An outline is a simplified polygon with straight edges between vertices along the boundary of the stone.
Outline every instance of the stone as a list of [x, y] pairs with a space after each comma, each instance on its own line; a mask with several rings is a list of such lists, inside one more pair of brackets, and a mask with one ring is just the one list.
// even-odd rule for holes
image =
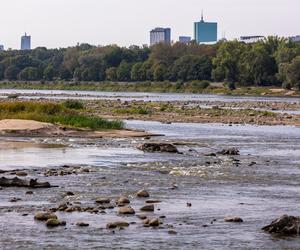
[[116, 203], [117, 203], [118, 206], [123, 206], [130, 203], [130, 201], [127, 197], [123, 197], [123, 196], [119, 198]]
[[284, 215], [279, 218], [271, 222], [272, 223], [262, 228], [262, 230], [263, 230], [269, 233], [280, 234], [282, 235], [293, 236], [299, 235], [300, 221], [300, 217], [291, 216], [287, 215]]
[[243, 222], [243, 219], [239, 217], [225, 217], [224, 220], [226, 222], [232, 222], [239, 223]]
[[15, 173], [16, 175], [20, 177], [24, 177], [28, 175], [26, 172], [22, 171], [19, 171]]
[[129, 227], [129, 223], [124, 221], [117, 221], [119, 222], [114, 222], [108, 223], [106, 227], [109, 229], [114, 229], [119, 227], [120, 228]]
[[89, 225], [89, 223], [83, 222], [78, 222], [77, 221], [76, 226], [81, 227], [88, 227]]
[[64, 210], [68, 209], [68, 205], [66, 203], [62, 203], [64, 204], [60, 204], [58, 207], [59, 212], [60, 211], [64, 211]]
[[225, 155], [239, 155], [240, 153], [238, 149], [236, 148], [227, 148], [229, 149], [224, 149], [219, 152], [218, 153], [218, 154]]
[[21, 201], [21, 198], [12, 197], [14, 198], [10, 199], [10, 202], [16, 202]]
[[40, 212], [36, 214], [35, 213], [34, 219], [37, 220], [42, 221], [46, 221], [50, 219], [57, 219], [57, 216], [55, 214], [47, 212]]
[[150, 196], [148, 192], [146, 190], [142, 189], [143, 190], [138, 191], [136, 195], [138, 196], [136, 197], [142, 198], [146, 198], [150, 197]]
[[161, 224], [159, 220], [160, 219], [153, 219], [149, 221], [149, 225], [153, 227], [157, 227]]
[[53, 219], [55, 218], [51, 219], [48, 219], [46, 222], [46, 226], [49, 227], [55, 227], [62, 226], [66, 225], [66, 222], [65, 221], [61, 221], [57, 219]]
[[174, 153], [178, 153], [178, 150], [173, 144], [169, 143], [159, 143], [154, 142], [150, 143], [145, 143], [139, 146], [138, 145], [138, 149], [143, 151], [146, 152], [152, 152], [150, 153], [159, 152]]
[[96, 203], [101, 204], [109, 204], [111, 200], [110, 199], [105, 197], [100, 197], [102, 198], [97, 198], [96, 201]]
[[177, 232], [173, 230], [169, 230], [168, 233], [168, 234], [173, 235], [177, 235]]
[[163, 201], [157, 200], [147, 200], [146, 203], [150, 203], [148, 204], [155, 203], [160, 203]]
[[33, 191], [28, 191], [24, 194], [28, 195], [32, 195], [33, 193]]
[[147, 205], [140, 208], [141, 211], [148, 212], [154, 212], [154, 205], [153, 204], [151, 205]]
[[135, 214], [135, 210], [133, 208], [126, 206], [128, 207], [123, 207], [119, 208], [119, 209], [118, 213], [124, 215], [130, 215]]
[[140, 219], [143, 220], [147, 219], [147, 216], [142, 214], [140, 214], [136, 216]]

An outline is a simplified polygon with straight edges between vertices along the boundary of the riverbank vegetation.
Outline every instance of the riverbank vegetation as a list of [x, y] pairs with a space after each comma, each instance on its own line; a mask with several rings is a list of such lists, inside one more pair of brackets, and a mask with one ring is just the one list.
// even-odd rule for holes
[[120, 121], [111, 121], [94, 116], [87, 116], [84, 112], [83, 107], [81, 103], [76, 101], [68, 101], [61, 103], [44, 102], [32, 101], [0, 101], [0, 120], [5, 119], [17, 119], [32, 120], [68, 126], [78, 128], [87, 128], [95, 130], [110, 129], [120, 129], [123, 127], [123, 123]]
[[[80, 87], [75, 82], [97, 82], [94, 86], [101, 89], [115, 90], [119, 87], [122, 92], [122, 83], [113, 88], [114, 82], [132, 82], [137, 84], [127, 85], [133, 90], [146, 89], [147, 85], [149, 89], [155, 88], [158, 81], [161, 85], [173, 82], [172, 86], [161, 87], [157, 89], [174, 92], [199, 92], [210, 86], [201, 85], [203, 81], [220, 82], [228, 82], [228, 91], [234, 91], [237, 86], [244, 87], [258, 86], [262, 87], [269, 86], [284, 86], [287, 90], [292, 88], [300, 90], [300, 44], [279, 37], [270, 37], [262, 41], [251, 44], [247, 44], [236, 41], [223, 41], [213, 45], [200, 45], [193, 42], [187, 45], [180, 43], [176, 43], [172, 45], [159, 44], [150, 48], [145, 46], [144, 47], [132, 46], [128, 48], [123, 48], [113, 45], [99, 47], [84, 44], [64, 49], [53, 49], [39, 48], [29, 51], [0, 51], [0, 80], [33, 82], [38, 81], [43, 85], [55, 87], [61, 81], [71, 82], [70, 88]], [[193, 81], [201, 82], [195, 86], [190, 86]], [[2, 87], [6, 85], [2, 82]]]

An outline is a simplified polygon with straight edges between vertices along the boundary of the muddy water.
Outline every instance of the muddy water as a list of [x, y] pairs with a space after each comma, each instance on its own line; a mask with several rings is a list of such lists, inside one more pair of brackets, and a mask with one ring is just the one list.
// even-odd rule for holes
[[[60, 187], [44, 190], [34, 190], [34, 195], [25, 195], [26, 189], [6, 188], [0, 191], [0, 244], [2, 249], [174, 249], [283, 249], [300, 247], [300, 238], [280, 238], [269, 235], [261, 231], [261, 227], [283, 214], [300, 215], [297, 205], [300, 201], [299, 191], [300, 173], [300, 128], [279, 126], [228, 126], [217, 124], [163, 124], [155, 122], [127, 121], [127, 126], [165, 134], [165, 137], [159, 137], [151, 140], [167, 141], [175, 143], [183, 154], [145, 154], [137, 150], [136, 146], [145, 140], [141, 139], [83, 141], [79, 140], [59, 140], [66, 148], [28, 147], [0, 151], [0, 169], [26, 168], [29, 176], [48, 181]], [[105, 214], [73, 213], [56, 213], [60, 218], [67, 221], [67, 226], [48, 230], [44, 224], [33, 221], [34, 212], [53, 207], [64, 201], [80, 201], [83, 206], [95, 206], [94, 199], [99, 196], [107, 196], [115, 198], [122, 194], [129, 195], [133, 207], [137, 212], [145, 201], [134, 198], [134, 193], [143, 187], [150, 191], [152, 199], [160, 199], [162, 203], [157, 204], [155, 212], [150, 217], [166, 216], [160, 229], [144, 228], [136, 216], [121, 217], [116, 214], [117, 209], [107, 210]], [[64, 164], [88, 167], [92, 172], [74, 175], [46, 177], [42, 176], [45, 169], [57, 167]], [[239, 147], [241, 155], [233, 158], [225, 156], [209, 157], [204, 155], [231, 146]], [[113, 232], [105, 229], [106, 222], [124, 220], [135, 223], [127, 229]], [[243, 217], [244, 223], [239, 224], [224, 223], [223, 218], [230, 215]], [[90, 222], [90, 228], [79, 228], [74, 224], [79, 221]], [[58, 144], [55, 140], [34, 139], [39, 143]], [[177, 235], [168, 234], [168, 225], [172, 225]], [[23, 199], [16, 203], [8, 202], [13, 196]], [[66, 191], [73, 191], [75, 196], [62, 197]], [[191, 202], [193, 207], [187, 207], [186, 202]]]

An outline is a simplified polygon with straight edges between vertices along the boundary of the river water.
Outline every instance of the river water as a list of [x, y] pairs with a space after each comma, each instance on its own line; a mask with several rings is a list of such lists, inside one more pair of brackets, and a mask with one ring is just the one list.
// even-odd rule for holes
[[240, 96], [218, 95], [204, 94], [164, 93], [154, 93], [120, 92], [110, 92], [88, 91], [78, 91], [56, 90], [34, 90], [12, 89], [0, 89], [0, 96], [6, 97], [10, 94], [19, 94], [22, 98], [39, 99], [37, 98], [58, 99], [65, 99], [70, 98], [74, 99], [95, 100], [114, 100], [119, 99], [123, 101], [141, 100], [146, 101], [189, 101], [187, 102], [196, 101], [207, 101], [211, 102], [215, 101], [228, 102], [242, 102], [249, 101], [258, 102], [256, 101], [265, 102], [279, 102], [296, 103], [300, 103], [300, 97], [280, 97], [250, 96]]
[[[32, 139], [22, 138], [18, 140], [34, 142], [31, 147], [0, 150], [0, 169], [26, 169], [30, 176], [45, 180], [60, 187], [47, 190], [35, 190], [32, 196], [25, 195], [25, 189], [6, 188], [0, 191], [0, 249], [296, 249], [300, 248], [300, 237], [286, 238], [272, 236], [263, 232], [261, 228], [283, 214], [300, 215], [297, 205], [300, 201], [299, 189], [300, 175], [300, 128], [285, 126], [230, 126], [219, 124], [164, 124], [157, 122], [125, 121], [128, 127], [166, 135], [151, 139], [157, 141], [168, 141], [176, 144], [183, 154], [144, 153], [136, 149], [137, 144], [144, 143], [144, 139], [81, 140], [38, 138]], [[70, 202], [78, 201], [88, 205], [98, 196], [117, 197], [122, 194], [128, 194], [132, 201], [131, 205], [137, 210], [143, 205], [143, 200], [135, 199], [132, 194], [143, 187], [149, 190], [152, 199], [158, 199], [162, 201], [150, 217], [165, 216], [163, 227], [159, 229], [144, 228], [135, 216], [121, 217], [116, 214], [116, 210], [108, 211], [104, 216], [85, 213], [58, 213], [59, 217], [67, 221], [66, 227], [47, 229], [44, 225], [33, 220], [34, 213], [40, 209], [49, 208], [62, 201], [62, 192], [73, 191], [76, 195], [69, 199]], [[67, 164], [87, 166], [96, 171], [89, 174], [64, 176], [42, 177], [43, 170], [52, 167], [56, 167]], [[124, 220], [135, 223], [125, 230], [112, 232], [105, 228], [106, 223], [115, 220]], [[240, 151], [240, 156], [230, 157], [225, 156], [209, 157], [204, 155], [229, 147], [237, 147]], [[223, 220], [225, 216], [239, 216], [243, 218], [243, 223], [227, 223]], [[78, 228], [75, 224], [79, 219], [91, 223], [89, 228]], [[39, 147], [34, 145], [36, 143], [63, 144], [65, 147]], [[8, 201], [13, 197], [20, 197], [23, 201], [13, 204]], [[171, 225], [178, 235], [169, 235], [167, 225]], [[192, 203], [192, 207], [187, 207], [186, 202]], [[16, 140], [11, 137], [4, 140]]]

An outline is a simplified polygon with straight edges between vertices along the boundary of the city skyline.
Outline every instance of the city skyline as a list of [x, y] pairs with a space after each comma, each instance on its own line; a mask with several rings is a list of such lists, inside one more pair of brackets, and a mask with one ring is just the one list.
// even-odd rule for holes
[[[0, 30], [0, 43], [6, 48], [19, 49], [20, 37], [27, 31], [33, 38], [32, 47], [43, 46], [50, 48], [55, 48], [73, 46], [78, 43], [89, 43], [95, 45], [117, 44], [123, 46], [149, 44], [149, 31], [155, 27], [170, 27], [172, 31], [172, 40], [177, 40], [180, 35], [193, 36], [193, 23], [201, 20], [201, 12], [203, 8], [205, 20], [218, 22], [219, 26], [218, 37], [222, 38], [224, 31], [227, 38], [232, 39], [242, 36], [258, 35], [269, 36], [267, 35], [289, 36], [298, 35], [300, 31], [297, 25], [300, 21], [297, 11], [300, 7], [300, 3], [297, 3], [293, 0], [246, 0], [241, 3], [237, 0], [227, 0], [225, 4], [224, 0], [204, 0], [200, 2], [196, 0], [188, 0], [183, 3], [176, 3], [170, 0], [153, 0], [149, 5], [147, 0], [104, 0], [100, 2], [95, 0], [66, 0], [62, 1], [56, 0], [45, 0], [41, 1], [33, 0], [22, 1], [18, 0], [4, 0], [2, 6], [6, 10], [0, 17], [0, 23], [10, 23], [6, 28]], [[161, 7], [157, 10], [158, 4]]]

